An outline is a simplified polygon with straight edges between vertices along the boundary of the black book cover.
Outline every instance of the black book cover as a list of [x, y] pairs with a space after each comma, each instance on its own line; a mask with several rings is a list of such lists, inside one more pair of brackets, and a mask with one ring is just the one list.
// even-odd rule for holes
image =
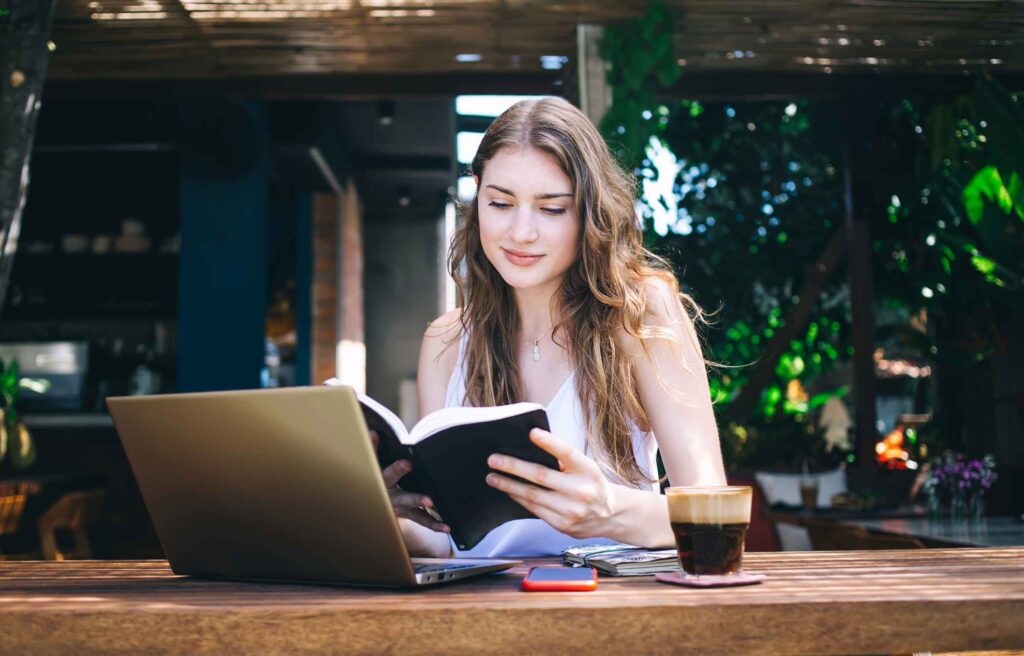
[[493, 529], [511, 520], [536, 517], [502, 492], [488, 485], [484, 479], [492, 470], [487, 464], [487, 457], [497, 452], [558, 470], [557, 459], [530, 441], [528, 432], [534, 428], [549, 429], [546, 413], [541, 409], [510, 417], [449, 427], [424, 439], [415, 445], [403, 445], [385, 421], [363, 405], [364, 416], [369, 430], [376, 430], [381, 439], [378, 454], [382, 468], [404, 457], [412, 462], [414, 468], [398, 483], [402, 489], [427, 495], [433, 500], [438, 513], [451, 528], [454, 541], [460, 550], [472, 549]]

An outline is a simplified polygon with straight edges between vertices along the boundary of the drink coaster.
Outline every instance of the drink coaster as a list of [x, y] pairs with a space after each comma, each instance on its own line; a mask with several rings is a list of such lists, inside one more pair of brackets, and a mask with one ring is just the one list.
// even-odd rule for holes
[[741, 586], [757, 584], [766, 579], [766, 575], [743, 572], [725, 575], [707, 575], [697, 576], [687, 575], [682, 572], [675, 572], [671, 573], [659, 573], [654, 577], [660, 582], [689, 587], [703, 588]]

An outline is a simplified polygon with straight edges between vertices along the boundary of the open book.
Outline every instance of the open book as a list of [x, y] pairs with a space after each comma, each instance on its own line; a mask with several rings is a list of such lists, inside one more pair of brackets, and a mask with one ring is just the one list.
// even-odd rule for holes
[[[460, 550], [472, 549], [493, 529], [511, 520], [536, 517], [502, 492], [486, 484], [485, 476], [492, 471], [486, 461], [492, 453], [501, 453], [558, 470], [557, 459], [529, 441], [529, 431], [534, 428], [549, 429], [545, 408], [538, 404], [526, 403], [489, 407], [453, 407], [441, 409], [422, 418], [411, 430], [407, 430], [397, 415], [370, 397], [360, 394], [358, 398], [368, 429], [376, 431], [380, 439], [378, 457], [382, 469], [399, 459], [408, 459], [414, 468], [398, 482], [402, 489], [427, 495], [432, 499], [439, 515], [451, 528], [451, 535]], [[325, 385], [339, 385], [341, 381], [331, 378]]]

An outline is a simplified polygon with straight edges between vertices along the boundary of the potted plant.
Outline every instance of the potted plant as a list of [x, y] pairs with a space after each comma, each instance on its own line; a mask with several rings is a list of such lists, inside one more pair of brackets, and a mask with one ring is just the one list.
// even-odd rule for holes
[[31, 434], [18, 413], [17, 402], [21, 387], [48, 386], [48, 382], [20, 378], [17, 360], [12, 360], [6, 364], [0, 357], [0, 465], [6, 460], [13, 469], [20, 471], [31, 467], [36, 458], [36, 449]]

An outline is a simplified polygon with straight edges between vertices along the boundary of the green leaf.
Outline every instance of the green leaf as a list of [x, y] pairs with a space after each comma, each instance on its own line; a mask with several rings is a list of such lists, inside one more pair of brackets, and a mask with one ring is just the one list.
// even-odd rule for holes
[[782, 393], [780, 387], [773, 385], [764, 390], [762, 394], [762, 405], [769, 407], [774, 407], [782, 398]]
[[1007, 186], [1007, 190], [1014, 208], [1015, 212], [1022, 221], [1024, 221], [1024, 183], [1018, 173], [1015, 172], [1010, 175], [1010, 180]]
[[0, 392], [6, 397], [16, 397], [18, 384], [17, 373], [12, 366], [0, 378]]
[[991, 274], [996, 270], [996, 264], [988, 258], [978, 255], [972, 256], [971, 261], [975, 268], [981, 273], [986, 275]]
[[834, 391], [817, 394], [810, 399], [808, 405], [811, 410], [824, 406], [829, 401], [834, 398], [838, 398], [844, 395], [846, 391], [846, 387], [844, 387]]
[[992, 166], [986, 166], [973, 177], [965, 187], [962, 196], [964, 207], [968, 217], [972, 224], [976, 225], [980, 223], [984, 214], [985, 204], [984, 199], [996, 202], [1003, 213], [1008, 214], [1013, 206], [1010, 194], [1004, 185], [998, 170]]
[[805, 363], [803, 359], [800, 355], [790, 353], [786, 353], [781, 357], [776, 369], [776, 373], [781, 377], [786, 380], [797, 378], [805, 370]]
[[985, 277], [987, 282], [996, 286], [1003, 288], [1007, 286], [1005, 282], [997, 276], [993, 274], [986, 274]]
[[806, 414], [808, 411], [809, 402], [794, 402], [787, 400], [783, 404], [783, 411], [787, 414]]

